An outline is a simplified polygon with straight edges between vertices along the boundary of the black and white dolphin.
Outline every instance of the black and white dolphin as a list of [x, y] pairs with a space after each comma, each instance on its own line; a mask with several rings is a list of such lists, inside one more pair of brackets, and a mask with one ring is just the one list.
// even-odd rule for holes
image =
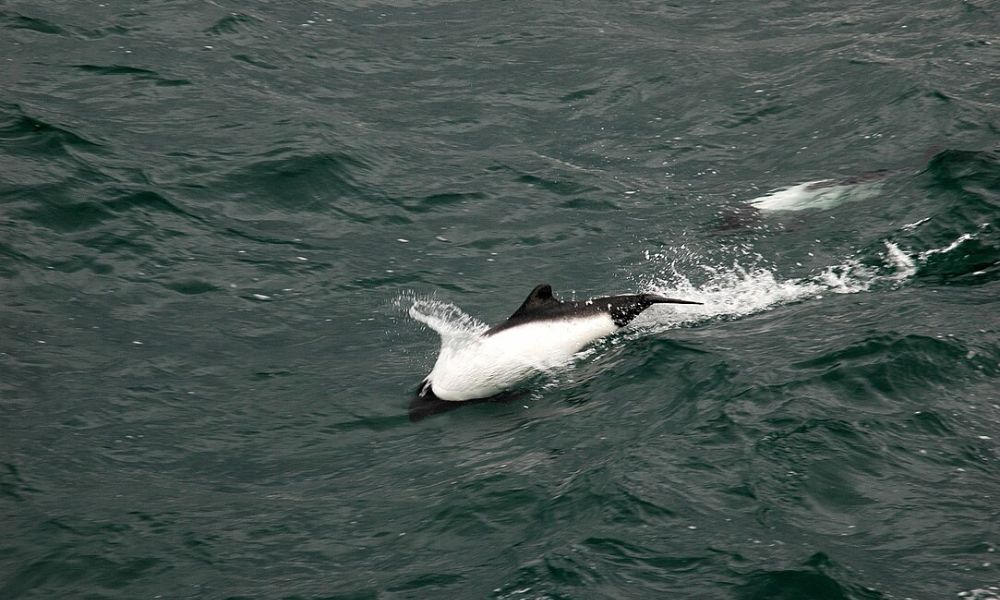
[[505, 321], [485, 331], [469, 342], [459, 345], [444, 344], [432, 370], [419, 386], [410, 406], [410, 419], [415, 421], [430, 415], [457, 407], [461, 403], [504, 400], [517, 385], [533, 375], [568, 363], [575, 354], [591, 343], [615, 332], [628, 324], [651, 305], [664, 303], [687, 304], [702, 304], [694, 301], [675, 299], [648, 293], [604, 297], [581, 301], [561, 301], [554, 297], [550, 284], [541, 284], [534, 288], [519, 308]]

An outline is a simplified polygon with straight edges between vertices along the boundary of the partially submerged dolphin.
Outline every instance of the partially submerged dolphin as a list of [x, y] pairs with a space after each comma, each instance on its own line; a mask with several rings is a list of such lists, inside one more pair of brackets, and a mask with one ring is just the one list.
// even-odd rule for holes
[[810, 209], [830, 209], [846, 202], [866, 200], [876, 196], [880, 191], [879, 184], [893, 173], [886, 169], [879, 169], [852, 176], [812, 181], [772, 191], [763, 196], [750, 200], [748, 204], [762, 211], [800, 211]]
[[420, 385], [410, 405], [410, 420], [415, 421], [436, 413], [456, 408], [463, 403], [501, 401], [522, 395], [512, 389], [533, 375], [565, 364], [587, 345], [624, 327], [650, 306], [663, 303], [686, 304], [702, 304], [694, 301], [675, 299], [647, 293], [604, 297], [583, 301], [561, 301], [554, 297], [550, 284], [541, 284], [534, 288], [519, 308], [505, 321], [487, 330], [469, 343], [456, 347], [444, 344], [431, 372]]
[[897, 171], [885, 169], [879, 169], [850, 176], [812, 181], [773, 190], [768, 193], [723, 210], [721, 214], [721, 221], [714, 229], [718, 232], [726, 232], [748, 230], [762, 225], [764, 215], [772, 213], [783, 214], [811, 210], [828, 210], [848, 202], [864, 201], [877, 197], [881, 192], [881, 184]]

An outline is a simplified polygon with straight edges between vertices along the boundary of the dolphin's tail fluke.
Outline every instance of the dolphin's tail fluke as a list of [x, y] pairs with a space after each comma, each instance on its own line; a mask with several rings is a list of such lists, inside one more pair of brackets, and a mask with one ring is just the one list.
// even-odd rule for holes
[[594, 304], [601, 306], [607, 304], [611, 316], [615, 324], [619, 327], [624, 327], [646, 309], [655, 304], [671, 303], [676, 304], [702, 304], [701, 302], [665, 297], [657, 294], [646, 293], [640, 294], [618, 296], [593, 300]]
[[646, 294], [646, 300], [651, 304], [669, 303], [678, 304], [686, 304], [701, 305], [704, 303], [697, 301], [686, 300], [682, 299], [668, 298], [655, 294]]

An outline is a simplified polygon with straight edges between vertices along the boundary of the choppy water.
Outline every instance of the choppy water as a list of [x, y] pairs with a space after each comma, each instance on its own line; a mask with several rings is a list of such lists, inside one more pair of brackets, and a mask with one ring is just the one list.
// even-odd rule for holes
[[[109, 2], [3, 2], [0, 15], [0, 598], [462, 598], [987, 599], [1000, 597], [1000, 145], [1000, 8], [991, 1], [686, 3], [422, 2]], [[411, 393], [434, 362], [439, 337], [409, 313], [455, 329], [502, 320], [543, 280], [569, 298], [645, 289], [702, 299], [705, 307], [651, 310], [631, 329], [597, 345], [568, 368], [537, 379], [531, 395], [515, 403], [468, 406], [412, 425], [405, 414]], [[831, 178], [842, 182], [805, 210], [759, 211], [747, 204], [779, 188], [783, 201], [810, 201], [796, 185]]]

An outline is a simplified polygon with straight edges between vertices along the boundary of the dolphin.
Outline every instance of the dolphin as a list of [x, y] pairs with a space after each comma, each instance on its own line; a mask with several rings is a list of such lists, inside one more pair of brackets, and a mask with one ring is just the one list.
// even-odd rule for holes
[[750, 200], [747, 204], [761, 211], [799, 211], [811, 209], [830, 209], [846, 202], [867, 200], [877, 195], [880, 191], [879, 185], [894, 172], [887, 169], [879, 169], [845, 177], [812, 181], [772, 191], [763, 196]]
[[445, 343], [430, 374], [421, 382], [410, 404], [409, 420], [414, 421], [470, 403], [485, 402], [501, 402], [522, 396], [526, 393], [515, 388], [537, 372], [545, 372], [569, 362], [575, 354], [591, 343], [615, 332], [627, 325], [641, 313], [654, 304], [702, 304], [696, 301], [667, 298], [656, 294], [646, 293], [601, 297], [583, 301], [561, 301], [554, 296], [551, 285], [541, 284], [534, 288], [518, 309], [505, 321], [486, 330], [470, 342], [458, 347]]
[[725, 209], [720, 213], [721, 221], [712, 229], [719, 233], [736, 232], [759, 228], [763, 224], [765, 215], [773, 213], [784, 214], [810, 210], [827, 210], [848, 202], [865, 201], [878, 196], [881, 192], [882, 183], [899, 170], [878, 169], [849, 176], [810, 181], [772, 190], [766, 194]]

